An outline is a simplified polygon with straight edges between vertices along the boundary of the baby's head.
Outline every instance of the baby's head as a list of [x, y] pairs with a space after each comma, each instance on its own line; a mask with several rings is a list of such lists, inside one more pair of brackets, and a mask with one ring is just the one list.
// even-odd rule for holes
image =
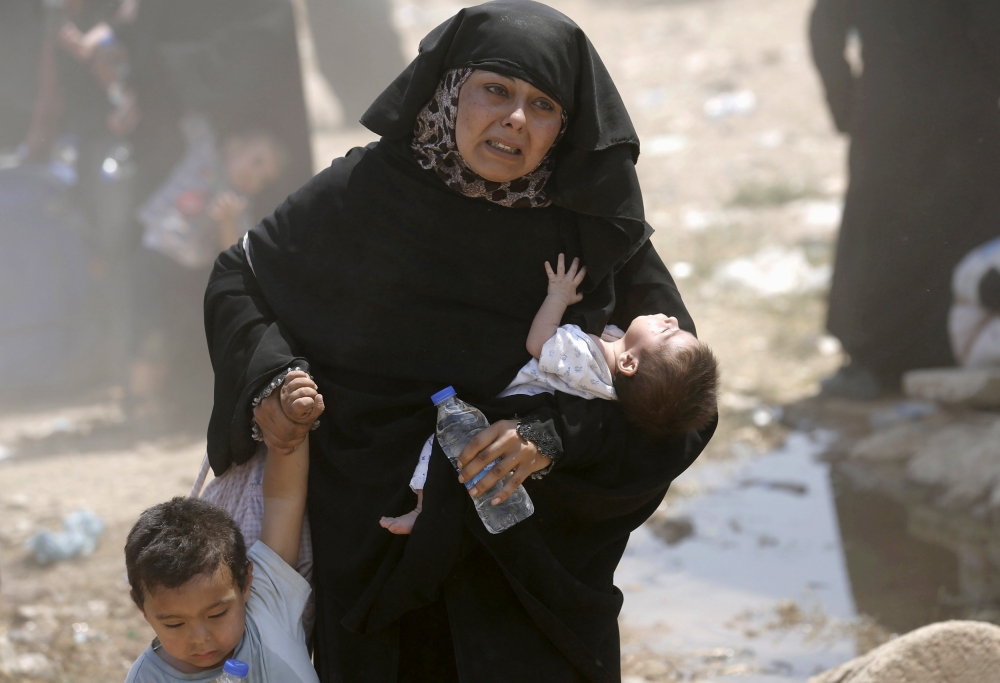
[[631, 323], [622, 340], [625, 349], [616, 360], [614, 387], [627, 418], [645, 431], [659, 435], [677, 435], [701, 429], [709, 425], [716, 415], [719, 378], [718, 363], [712, 351], [692, 334], [679, 328], [676, 319], [659, 314], [639, 317]]
[[245, 628], [245, 602], [249, 598], [252, 572], [242, 534], [228, 513], [219, 507], [197, 499], [176, 497], [169, 501], [152, 507], [143, 512], [129, 534], [125, 548], [127, 574], [133, 600], [160, 640], [163, 658], [180, 671], [192, 673], [220, 666], [238, 645]]
[[223, 160], [228, 182], [235, 191], [246, 197], [254, 197], [281, 176], [289, 162], [289, 155], [284, 146], [270, 134], [261, 130], [249, 130], [228, 136], [223, 147]]

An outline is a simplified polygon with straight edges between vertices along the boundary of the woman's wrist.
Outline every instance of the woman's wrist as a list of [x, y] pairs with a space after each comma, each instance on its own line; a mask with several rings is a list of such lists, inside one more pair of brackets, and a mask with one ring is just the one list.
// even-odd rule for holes
[[[292, 366], [280, 372], [276, 375], [272, 379], [251, 402], [251, 411], [257, 408], [266, 399], [283, 385], [286, 378], [289, 373], [295, 371], [303, 371], [303, 368], [296, 366]], [[264, 442], [264, 435], [255, 417], [251, 419], [251, 435], [254, 440], [258, 442]], [[318, 428], [320, 424], [319, 418], [310, 425], [310, 430], [314, 430]]]
[[552, 425], [529, 417], [518, 421], [516, 431], [521, 438], [533, 444], [540, 454], [550, 459], [550, 465], [532, 474], [531, 477], [537, 479], [550, 472], [562, 454], [561, 442]]

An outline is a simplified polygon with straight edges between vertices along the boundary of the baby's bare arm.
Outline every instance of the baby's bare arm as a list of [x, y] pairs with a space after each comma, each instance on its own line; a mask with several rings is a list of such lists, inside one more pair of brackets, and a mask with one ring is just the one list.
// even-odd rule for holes
[[564, 254], [559, 254], [555, 273], [548, 261], [544, 263], [549, 282], [547, 295], [533, 321], [527, 338], [526, 347], [533, 357], [538, 359], [545, 343], [556, 333], [567, 307], [580, 301], [584, 297], [576, 291], [586, 274], [586, 267], [579, 267], [579, 259], [575, 257], [568, 271], [565, 268]]
[[295, 568], [298, 558], [303, 518], [305, 513], [309, 460], [308, 435], [303, 442], [294, 448], [291, 454], [268, 453], [263, 477], [263, 518], [260, 539], [289, 565]]

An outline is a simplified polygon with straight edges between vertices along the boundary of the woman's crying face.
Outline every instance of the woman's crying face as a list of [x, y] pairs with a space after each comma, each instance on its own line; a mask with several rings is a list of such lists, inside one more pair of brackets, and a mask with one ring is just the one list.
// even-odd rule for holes
[[487, 180], [498, 182], [510, 181], [530, 173], [538, 166], [555, 141], [562, 126], [562, 107], [550, 97], [526, 81], [476, 69], [467, 79], [460, 92], [456, 123], [456, 141], [459, 152], [471, 169]]

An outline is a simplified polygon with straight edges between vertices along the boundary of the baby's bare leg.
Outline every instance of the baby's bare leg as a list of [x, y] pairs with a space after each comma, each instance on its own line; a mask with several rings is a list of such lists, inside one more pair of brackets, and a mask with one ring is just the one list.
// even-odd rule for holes
[[411, 533], [416, 520], [422, 509], [422, 490], [416, 490], [418, 501], [415, 509], [408, 513], [399, 517], [382, 517], [380, 521], [380, 525], [392, 533], [400, 535], [407, 535]]

